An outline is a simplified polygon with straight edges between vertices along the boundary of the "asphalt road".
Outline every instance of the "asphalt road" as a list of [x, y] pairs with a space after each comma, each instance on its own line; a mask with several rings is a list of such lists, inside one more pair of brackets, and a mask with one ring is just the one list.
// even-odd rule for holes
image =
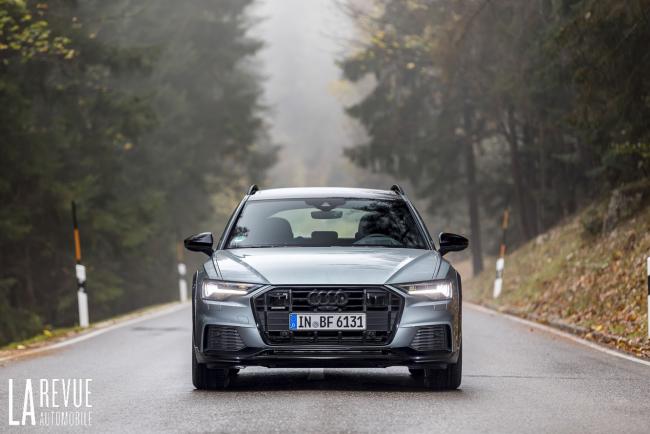
[[[31, 427], [8, 427], [8, 378], [22, 386], [27, 378], [91, 378], [91, 430], [102, 432], [216, 431], [221, 432], [526, 432], [650, 432], [650, 367], [614, 357], [507, 319], [466, 308], [464, 314], [464, 375], [461, 390], [450, 392], [434, 392], [423, 389], [403, 368], [377, 369], [329, 369], [275, 370], [263, 368], [248, 368], [242, 371], [229, 391], [195, 391], [190, 380], [190, 307], [175, 312], [123, 327], [48, 354], [5, 363], [0, 369], [0, 431], [29, 431]], [[13, 406], [21, 411], [23, 391], [19, 391]]]

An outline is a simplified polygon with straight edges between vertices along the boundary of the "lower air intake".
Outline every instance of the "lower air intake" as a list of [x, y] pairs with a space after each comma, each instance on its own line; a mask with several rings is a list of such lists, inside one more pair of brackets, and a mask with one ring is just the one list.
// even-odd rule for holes
[[238, 351], [246, 347], [240, 336], [237, 329], [232, 327], [214, 326], [208, 326], [205, 335], [206, 343], [206, 351]]
[[423, 352], [430, 351], [450, 351], [450, 333], [448, 325], [436, 325], [434, 326], [419, 328], [410, 345], [414, 350]]

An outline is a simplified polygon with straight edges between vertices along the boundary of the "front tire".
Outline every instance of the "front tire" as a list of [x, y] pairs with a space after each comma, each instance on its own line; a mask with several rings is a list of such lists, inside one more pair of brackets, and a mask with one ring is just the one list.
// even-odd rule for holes
[[226, 389], [229, 385], [231, 377], [229, 369], [220, 368], [218, 369], [210, 369], [204, 364], [198, 363], [194, 349], [192, 349], [192, 379], [194, 387], [199, 390], [213, 390]]
[[424, 368], [424, 386], [433, 390], [455, 390], [460, 386], [462, 378], [462, 347], [461, 347], [457, 363], [448, 365], [446, 369], [438, 369]]

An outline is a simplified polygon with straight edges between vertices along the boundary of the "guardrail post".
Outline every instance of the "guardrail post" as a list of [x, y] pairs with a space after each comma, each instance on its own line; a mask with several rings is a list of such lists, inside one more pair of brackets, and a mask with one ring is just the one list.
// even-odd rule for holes
[[496, 277], [494, 282], [493, 293], [493, 298], [497, 298], [501, 295], [503, 280], [502, 278], [504, 266], [504, 258], [501, 257], [496, 260]]
[[504, 211], [502, 223], [502, 238], [499, 253], [499, 257], [496, 262], [496, 277], [494, 282], [493, 293], [493, 298], [498, 298], [501, 294], [503, 282], [503, 273], [505, 261], [506, 245], [506, 236], [509, 220], [509, 210], [507, 207]]
[[183, 261], [183, 247], [181, 243], [178, 243], [177, 248], [178, 269], [179, 279], [179, 297], [181, 302], [187, 301], [188, 295], [187, 287], [187, 283], [185, 278], [186, 274], [186, 266]]
[[79, 326], [83, 328], [89, 327], [89, 320], [88, 297], [85, 289], [86, 277], [86, 268], [81, 262], [81, 255], [80, 238], [76, 213], [76, 205], [74, 201], [71, 202], [73, 225], [73, 230], [75, 253], [75, 259], [76, 263], [75, 268], [75, 273], [77, 281], [77, 287], [79, 322]]

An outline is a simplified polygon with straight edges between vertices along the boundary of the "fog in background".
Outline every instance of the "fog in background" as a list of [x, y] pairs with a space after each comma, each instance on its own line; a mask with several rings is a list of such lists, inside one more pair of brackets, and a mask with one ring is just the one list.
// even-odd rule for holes
[[[410, 181], [396, 179], [391, 175], [371, 172], [354, 164], [343, 153], [345, 149], [369, 141], [364, 128], [345, 113], [345, 107], [352, 106], [366, 96], [376, 83], [370, 75], [360, 83], [351, 83], [343, 78], [339, 62], [356, 49], [363, 38], [346, 9], [350, 2], [326, 0], [260, 0], [252, 9], [252, 15], [261, 21], [250, 32], [266, 44], [257, 55], [263, 77], [264, 101], [268, 106], [267, 117], [272, 141], [281, 146], [276, 164], [267, 173], [267, 184], [259, 187], [324, 186], [342, 186], [386, 189], [395, 183], [400, 183], [420, 209], [432, 233], [453, 227], [427, 212], [427, 202], [415, 196]], [[354, 1], [356, 7], [365, 2]]]
[[262, 20], [251, 32], [266, 44], [258, 55], [264, 78], [265, 103], [269, 106], [268, 121], [273, 142], [281, 146], [278, 162], [267, 174], [268, 186], [353, 186], [388, 188], [392, 180], [385, 176], [373, 175], [353, 165], [343, 154], [343, 149], [366, 140], [362, 128], [345, 114], [344, 107], [360, 98], [358, 89], [341, 79], [341, 68], [335, 62], [343, 58], [350, 46], [349, 42], [355, 38], [355, 28], [340, 2], [328, 0], [261, 0], [253, 9], [253, 15]]

